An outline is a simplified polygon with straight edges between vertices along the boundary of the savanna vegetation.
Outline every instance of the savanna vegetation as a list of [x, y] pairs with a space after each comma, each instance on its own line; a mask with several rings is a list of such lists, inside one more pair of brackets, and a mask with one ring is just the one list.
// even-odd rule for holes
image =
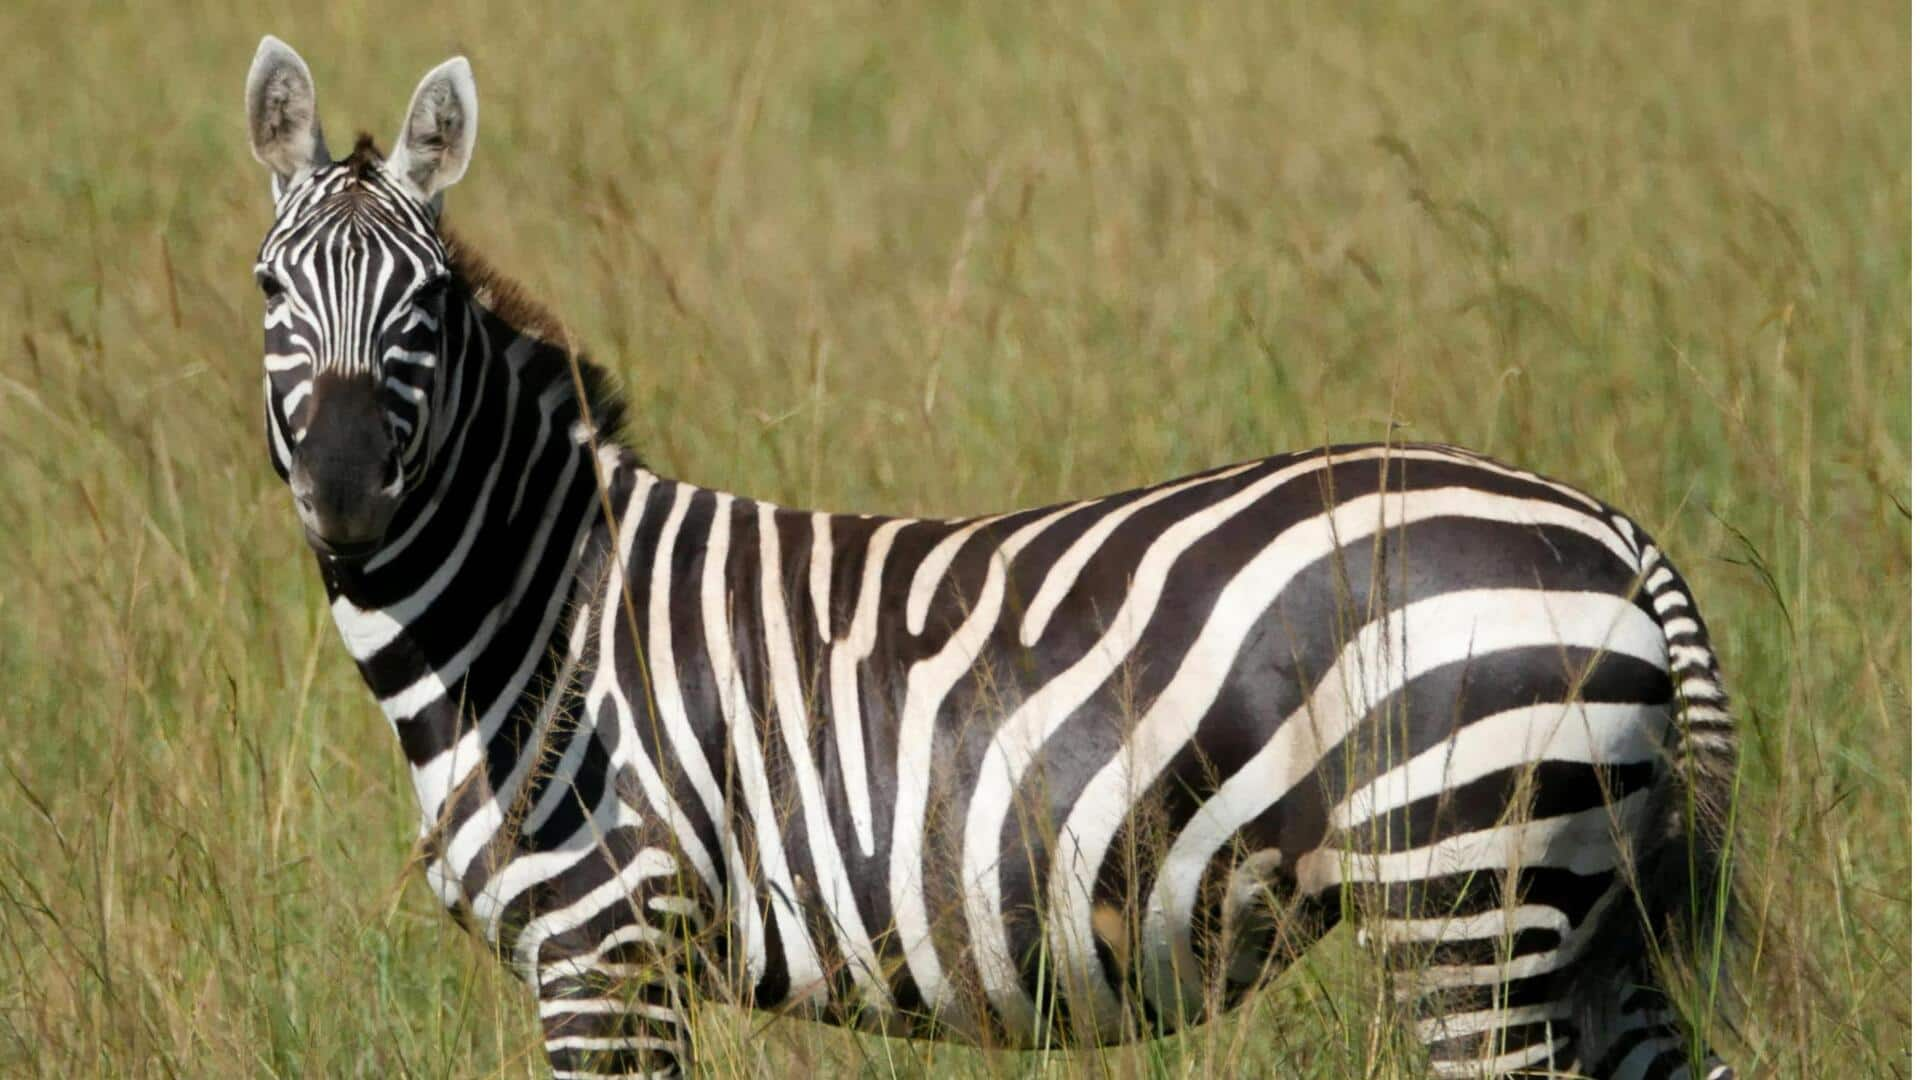
[[[1715, 1043], [1741, 1067], [1780, 1078], [1903, 1074], [1910, 1068], [1910, 120], [1907, 12], [1900, 4], [1317, 4], [631, 5], [594, 0], [538, 13], [518, 5], [65, 5], [29, 0], [0, 12], [0, 632], [0, 1074], [38, 1076], [532, 1076], [541, 1069], [527, 994], [439, 911], [409, 861], [417, 813], [396, 743], [338, 644], [290, 507], [263, 450], [254, 250], [272, 214], [265, 176], [245, 149], [241, 83], [261, 33], [283, 36], [313, 63], [324, 119], [342, 153], [359, 126], [389, 140], [418, 75], [456, 50], [472, 57], [481, 91], [480, 148], [447, 213], [460, 234], [549, 302], [631, 398], [630, 437], [662, 472], [798, 505], [951, 515], [1102, 492], [1282, 449], [1385, 436], [1457, 441], [1576, 483], [1635, 514], [1686, 569], [1723, 652], [1744, 736], [1736, 845], [1753, 917]], [[1374, 1019], [1387, 991], [1347, 934], [1335, 934], [1253, 1006], [1179, 1038], [1096, 1053], [1019, 1055], [901, 1042], [714, 1007], [699, 1013], [701, 1058], [720, 1075], [1397, 1076], [1419, 1065]]]

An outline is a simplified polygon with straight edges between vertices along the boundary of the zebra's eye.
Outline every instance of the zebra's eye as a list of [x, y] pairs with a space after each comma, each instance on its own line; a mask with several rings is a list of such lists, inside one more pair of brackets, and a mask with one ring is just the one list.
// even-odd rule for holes
[[256, 275], [258, 285], [269, 307], [274, 306], [285, 298], [285, 289], [278, 279], [269, 273], [263, 271]]
[[425, 281], [414, 292], [414, 303], [419, 306], [430, 307], [439, 304], [446, 292], [451, 277], [445, 275], [440, 275]]

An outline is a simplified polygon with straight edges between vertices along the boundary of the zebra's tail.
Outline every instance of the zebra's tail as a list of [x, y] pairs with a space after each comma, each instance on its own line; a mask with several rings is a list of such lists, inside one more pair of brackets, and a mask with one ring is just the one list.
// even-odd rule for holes
[[1730, 704], [1705, 624], [1683, 579], [1656, 547], [1642, 537], [1643, 593], [1664, 633], [1675, 691], [1673, 705], [1677, 737], [1673, 751], [1672, 782], [1660, 831], [1640, 858], [1639, 883], [1648, 929], [1695, 961], [1712, 961], [1728, 940], [1736, 907], [1727, 834], [1738, 758]]
[[[1649, 538], [1621, 516], [1613, 522], [1641, 555], [1639, 603], [1662, 626], [1674, 688], [1672, 712], [1675, 731], [1669, 776], [1660, 795], [1659, 810], [1633, 851], [1632, 898], [1618, 905], [1596, 941], [1646, 941], [1646, 964], [1625, 965], [1616, 977], [1591, 979], [1590, 1017], [1613, 1012], [1656, 976], [1654, 957], [1665, 954], [1678, 969], [1698, 975], [1695, 1022], [1705, 1025], [1738, 1004], [1723, 978], [1730, 950], [1740, 942], [1739, 909], [1728, 838], [1738, 752], [1730, 704], [1704, 622], [1682, 577]], [[1731, 1076], [1707, 1051], [1705, 1075]], [[1623, 960], [1633, 950], [1619, 950], [1613, 954]]]

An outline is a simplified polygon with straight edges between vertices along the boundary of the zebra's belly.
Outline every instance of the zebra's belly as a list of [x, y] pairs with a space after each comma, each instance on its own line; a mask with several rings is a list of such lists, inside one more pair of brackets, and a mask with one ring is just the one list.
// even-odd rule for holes
[[[1099, 898], [1087, 906], [1033, 916], [1023, 908], [1009, 919], [1009, 949], [1018, 959], [999, 984], [965, 963], [966, 951], [958, 949], [941, 1000], [927, 1000], [903, 965], [888, 972], [889, 1005], [877, 1009], [859, 993], [856, 979], [830, 977], [818, 986], [794, 986], [784, 1000], [759, 1004], [770, 1011], [889, 1034], [1013, 1048], [1123, 1043], [1162, 1035], [1221, 1016], [1286, 970], [1296, 955], [1323, 935], [1330, 922], [1317, 904], [1298, 902], [1275, 874], [1285, 861], [1277, 850], [1266, 850], [1233, 864], [1185, 870], [1184, 876], [1205, 878], [1213, 907], [1177, 933], [1150, 896]], [[1052, 940], [1075, 913], [1085, 915], [1095, 943], [1091, 960], [1074, 966], [1064, 961]], [[891, 953], [885, 940], [875, 942], [877, 953]]]

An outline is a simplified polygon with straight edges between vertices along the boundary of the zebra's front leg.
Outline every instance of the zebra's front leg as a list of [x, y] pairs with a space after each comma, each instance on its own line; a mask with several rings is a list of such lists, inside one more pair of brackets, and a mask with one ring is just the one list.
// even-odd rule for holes
[[557, 1080], [576, 1077], [680, 1077], [690, 1073], [691, 1049], [684, 1009], [684, 975], [665, 962], [638, 965], [598, 962], [590, 966], [565, 961], [542, 973], [538, 989], [540, 1013], [548, 1062]]
[[618, 831], [601, 840], [611, 866], [618, 866], [611, 879], [534, 923], [547, 936], [537, 947], [536, 987], [547, 1055], [555, 1077], [678, 1077], [690, 1073], [693, 1057], [685, 1007], [695, 974], [701, 969], [702, 928], [710, 924], [709, 908], [700, 902], [699, 882], [667, 845], [647, 846], [641, 834]]

